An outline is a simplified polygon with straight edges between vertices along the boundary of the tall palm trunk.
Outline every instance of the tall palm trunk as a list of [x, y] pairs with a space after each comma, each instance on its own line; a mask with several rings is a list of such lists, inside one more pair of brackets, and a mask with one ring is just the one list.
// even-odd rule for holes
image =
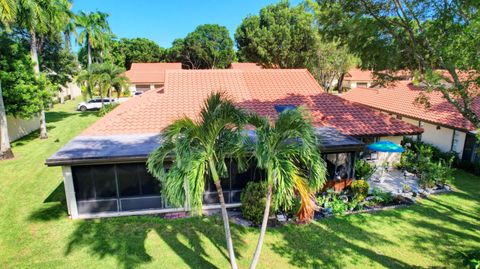
[[[30, 46], [31, 52], [31, 57], [34, 64], [34, 72], [37, 79], [40, 73], [40, 69], [38, 57], [37, 39], [35, 31], [31, 31], [31, 42]], [[40, 139], [47, 139], [48, 135], [46, 125], [45, 112], [43, 108], [40, 112]]]
[[14, 155], [11, 149], [10, 141], [8, 132], [8, 128], [6, 114], [3, 98], [1, 84], [1, 80], [0, 83], [0, 159], [9, 159], [14, 157]]
[[[265, 206], [261, 229], [259, 237], [254, 255], [252, 262], [250, 266], [250, 269], [255, 269], [258, 263], [260, 257], [264, 239], [267, 227], [270, 211], [272, 195], [272, 181], [270, 180], [268, 181], [267, 192], [266, 202]], [[272, 172], [269, 172], [271, 178], [271, 173]]]
[[64, 36], [65, 46], [65, 50], [66, 48], [69, 52], [70, 50], [70, 33], [68, 31], [64, 31]]
[[92, 51], [90, 50], [92, 50], [91, 45], [89, 38], [87, 40], [87, 45], [88, 61], [88, 65], [89, 67], [92, 63], [92, 54], [91, 56]]
[[210, 169], [214, 183], [216, 187], [220, 202], [221, 206], [221, 210], [224, 227], [227, 244], [228, 254], [229, 252], [229, 257], [232, 269], [238, 269], [235, 256], [230, 228], [228, 215], [221, 185], [219, 176], [215, 167], [213, 160], [209, 160]]

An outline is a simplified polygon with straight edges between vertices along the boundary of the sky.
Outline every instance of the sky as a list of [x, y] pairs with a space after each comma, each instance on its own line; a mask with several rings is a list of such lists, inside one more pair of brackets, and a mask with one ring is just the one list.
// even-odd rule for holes
[[[87, 12], [98, 10], [109, 14], [109, 24], [114, 34], [119, 38], [127, 38], [142, 37], [150, 39], [154, 41], [162, 47], [170, 47], [173, 40], [177, 38], [183, 38], [197, 26], [201, 24], [214, 23], [227, 27], [232, 37], [237, 27], [241, 22], [243, 18], [251, 14], [258, 14], [260, 9], [268, 4], [277, 3], [278, 0], [187, 0], [173, 0], [169, 1], [163, 0], [73, 0], [73, 10], [76, 12], [82, 10]], [[298, 4], [301, 0], [292, 0], [289, 2], [293, 5]]]

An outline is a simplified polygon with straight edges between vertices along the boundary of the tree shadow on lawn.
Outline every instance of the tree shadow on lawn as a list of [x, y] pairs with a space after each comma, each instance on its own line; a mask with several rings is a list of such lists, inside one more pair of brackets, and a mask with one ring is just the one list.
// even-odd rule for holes
[[[300, 267], [317, 268], [342, 268], [351, 263], [359, 263], [355, 259], [364, 256], [373, 262], [388, 268], [412, 268], [412, 265], [406, 263], [393, 257], [386, 256], [379, 252], [364, 247], [355, 242], [361, 242], [370, 246], [381, 245], [391, 245], [395, 247], [399, 247], [398, 245], [377, 234], [361, 228], [349, 221], [352, 217], [357, 219], [355, 222], [363, 222], [367, 216], [360, 215], [337, 218], [332, 218], [325, 221], [315, 222], [301, 227], [291, 225], [271, 231], [282, 239], [282, 243], [269, 246], [275, 252], [284, 257], [287, 257], [292, 265]], [[347, 256], [353, 260], [347, 261], [343, 258]], [[363, 264], [356, 265], [366, 267], [369, 265]]]
[[[292, 226], [270, 230], [284, 240], [279, 244], [268, 246], [281, 256], [288, 257], [291, 264], [300, 267], [320, 268], [326, 266], [330, 268], [342, 268], [360, 258], [365, 257], [372, 262], [388, 268], [411, 268], [416, 266], [375, 251], [375, 246], [384, 247], [390, 246], [394, 248], [414, 246], [417, 251], [434, 260], [441, 261], [444, 265], [459, 262], [451, 257], [460, 249], [475, 242], [480, 242], [480, 235], [478, 231], [479, 223], [477, 217], [465, 212], [451, 208], [435, 199], [433, 204], [422, 203], [405, 208], [378, 212], [336, 217], [321, 220], [302, 227]], [[399, 229], [393, 234], [403, 242], [411, 242], [401, 246], [394, 242], [390, 241], [372, 226], [363, 224], [366, 222], [380, 227], [398, 225]], [[405, 224], [410, 226], [413, 231], [409, 229], [403, 230]], [[434, 246], [446, 246], [446, 249], [439, 249]], [[364, 264], [356, 264], [360, 266], [368, 266]], [[351, 260], [345, 262], [346, 257]]]
[[98, 111], [90, 111], [82, 112], [74, 111], [70, 112], [60, 111], [46, 111], [45, 114], [47, 124], [62, 121], [69, 117], [73, 116], [86, 117], [93, 115], [98, 116]]
[[[191, 268], [218, 268], [208, 260], [209, 252], [205, 250], [206, 244], [211, 244], [220, 251], [228, 264], [228, 260], [222, 220], [218, 217], [195, 217], [173, 220], [168, 220], [157, 217], [147, 216], [140, 217], [126, 217], [79, 221], [75, 230], [71, 236], [64, 255], [68, 255], [77, 250], [86, 247], [92, 255], [102, 259], [106, 257], [114, 257], [119, 267], [126, 268], [133, 268], [152, 261], [152, 257], [146, 251], [145, 242], [149, 232], [154, 231], [169, 248]], [[237, 251], [244, 247], [244, 243], [241, 238], [245, 230], [241, 227], [232, 227], [232, 235]], [[161, 263], [162, 257], [158, 257]]]

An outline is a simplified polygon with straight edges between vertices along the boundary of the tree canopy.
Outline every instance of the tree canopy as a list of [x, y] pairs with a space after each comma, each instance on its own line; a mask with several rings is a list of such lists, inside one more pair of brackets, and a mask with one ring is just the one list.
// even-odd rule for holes
[[131, 64], [135, 62], [159, 62], [164, 61], [165, 55], [165, 49], [161, 47], [153, 41], [146, 38], [135, 38], [131, 39], [125, 38], [121, 38], [123, 39], [113, 41], [110, 53], [111, 57], [113, 63], [119, 66], [123, 66], [126, 70], [130, 69]]
[[51, 102], [52, 94], [52, 85], [47, 81], [43, 75], [37, 78], [34, 73], [33, 66], [29, 53], [28, 45], [4, 33], [0, 35], [0, 80], [2, 84], [4, 104], [5, 104], [5, 111], [7, 115], [17, 116], [25, 118], [30, 118], [39, 112]]
[[205, 24], [197, 27], [194, 31], [190, 33], [183, 39], [177, 39], [172, 43], [172, 47], [167, 50], [167, 59], [170, 61], [180, 61], [185, 68], [192, 69], [203, 69], [226, 68], [234, 61], [236, 56], [233, 47], [234, 43], [230, 36], [227, 28], [216, 24]]
[[[472, 106], [476, 94], [471, 90], [479, 87], [480, 47], [480, 1], [468, 1], [402, 0], [382, 1], [374, 0], [348, 1], [340, 0], [334, 1], [318, 0], [315, 14], [320, 26], [320, 31], [325, 30], [332, 36], [337, 36], [353, 51], [357, 52], [360, 56], [364, 67], [371, 67], [377, 71], [407, 69], [413, 71], [416, 75], [416, 82], [421, 82], [427, 91], [437, 90], [441, 92], [445, 99], [455, 107], [461, 114], [475, 125], [480, 128], [480, 119], [474, 112]], [[421, 98], [423, 104], [429, 101]], [[359, 28], [362, 24], [366, 28]]]
[[292, 68], [298, 68], [311, 66], [315, 54], [318, 36], [317, 32], [313, 26], [314, 16], [305, 9], [304, 5], [299, 5], [295, 7], [291, 7], [287, 1], [281, 1], [280, 3], [267, 6], [261, 9], [259, 15], [253, 15], [245, 18], [237, 29], [235, 34], [235, 38], [239, 52], [239, 59], [246, 61], [251, 61], [259, 63], [267, 67]]

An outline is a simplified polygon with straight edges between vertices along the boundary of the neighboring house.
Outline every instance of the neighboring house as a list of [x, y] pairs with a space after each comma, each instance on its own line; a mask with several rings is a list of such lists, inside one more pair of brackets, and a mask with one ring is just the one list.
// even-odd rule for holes
[[182, 63], [132, 63], [130, 70], [126, 71], [125, 74], [130, 80], [130, 92], [140, 92], [142, 93], [149, 90], [154, 89], [160, 90], [164, 86], [165, 82], [165, 70], [175, 70], [182, 69]]
[[11, 116], [7, 116], [8, 135], [9, 135], [10, 142], [11, 142], [20, 138], [40, 128], [40, 118], [37, 116], [31, 117], [33, 118], [27, 119], [18, 118]]
[[230, 68], [230, 69], [251, 70], [258, 70], [263, 69], [263, 66], [259, 65], [261, 64], [250, 62], [243, 62], [241, 63], [231, 63]]
[[[422, 141], [433, 145], [445, 152], [452, 151], [456, 152], [461, 159], [465, 161], [475, 161], [475, 147], [476, 149], [475, 128], [472, 123], [463, 117], [454, 106], [449, 103], [445, 100], [440, 92], [435, 92], [428, 93], [415, 86], [409, 81], [401, 81], [387, 88], [367, 89], [354, 89], [341, 96], [347, 100], [355, 102], [378, 110], [391, 115], [406, 122], [422, 127], [425, 132], [417, 137]], [[429, 106], [419, 104], [415, 100], [423, 94], [428, 98]], [[472, 106], [480, 116], [480, 99], [477, 98]]]
[[353, 89], [358, 87], [363, 88], [367, 88], [371, 87], [374, 83], [375, 80], [374, 77], [373, 71], [366, 70], [362, 70], [357, 68], [355, 68], [346, 73], [343, 79], [342, 87], [344, 88]]
[[[354, 176], [354, 164], [359, 152], [364, 150], [365, 144], [360, 140], [369, 140], [387, 139], [397, 141], [405, 135], [418, 135], [422, 133], [422, 129], [366, 107], [345, 100], [339, 97], [325, 93], [309, 72], [304, 69], [263, 69], [259, 70], [166, 70], [165, 86], [162, 91], [149, 91], [122, 104], [68, 143], [45, 162], [50, 166], [62, 166], [68, 211], [72, 218], [79, 218], [187, 211], [190, 207], [173, 208], [161, 197], [159, 182], [148, 173], [145, 166], [149, 153], [162, 143], [161, 131], [175, 120], [183, 116], [196, 118], [205, 99], [213, 92], [225, 92], [240, 107], [274, 119], [284, 109], [300, 106], [305, 106], [311, 113], [321, 144], [320, 148], [328, 170], [328, 186], [339, 188], [349, 184]], [[263, 176], [263, 172], [252, 167], [245, 172], [239, 173], [233, 161], [229, 165], [229, 178], [222, 181], [226, 201], [229, 207], [239, 206], [241, 192], [249, 180], [260, 180]], [[204, 209], [219, 209], [218, 198], [213, 184], [206, 184], [204, 196]]]

